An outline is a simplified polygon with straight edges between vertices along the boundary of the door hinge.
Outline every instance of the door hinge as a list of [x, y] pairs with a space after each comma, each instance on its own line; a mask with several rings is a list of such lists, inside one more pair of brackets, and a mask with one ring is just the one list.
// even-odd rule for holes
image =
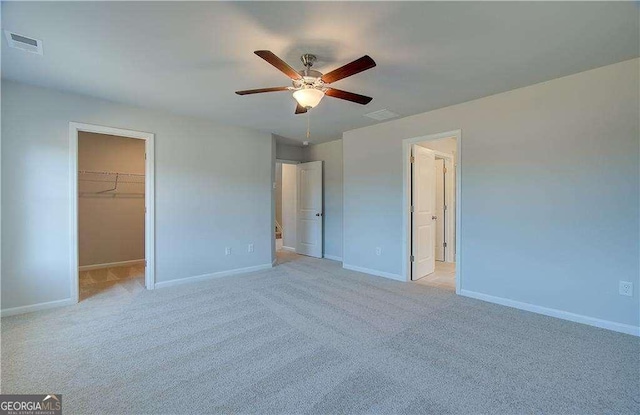
[[145, 161], [147, 158], [147, 156], [146, 151], [144, 155]]
[[415, 160], [414, 156], [411, 156], [410, 159], [410, 163], [412, 163], [412, 165], [415, 161]]
[[443, 166], [443, 172], [446, 173], [447, 171], [447, 170], [446, 166]]
[[410, 262], [414, 262], [414, 257], [412, 254], [410, 257]]
[[414, 211], [414, 206], [411, 206], [410, 208], [410, 212], [413, 213]]
[[444, 205], [444, 209], [446, 212], [447, 208], [447, 205]]
[[147, 262], [145, 259], [144, 264], [145, 268], [147, 266]]
[[443, 244], [443, 247], [447, 248], [445, 247], [447, 247], [447, 243], [445, 241]]

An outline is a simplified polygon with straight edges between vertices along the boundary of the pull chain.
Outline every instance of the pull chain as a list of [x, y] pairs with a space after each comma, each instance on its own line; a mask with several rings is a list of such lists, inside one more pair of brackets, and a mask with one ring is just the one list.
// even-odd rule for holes
[[307, 130], [306, 137], [308, 141], [310, 137], [310, 112], [308, 109], [307, 114]]

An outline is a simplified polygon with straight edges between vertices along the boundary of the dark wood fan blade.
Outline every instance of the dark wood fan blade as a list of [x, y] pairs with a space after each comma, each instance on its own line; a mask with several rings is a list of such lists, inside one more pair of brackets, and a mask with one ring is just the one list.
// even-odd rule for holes
[[376, 66], [375, 62], [372, 58], [366, 55], [358, 59], [328, 73], [323, 75], [321, 78], [325, 83], [332, 83], [344, 78], [348, 77], [361, 72], [367, 70]]
[[295, 110], [295, 114], [307, 113], [307, 109], [303, 107], [299, 104], [298, 103]]
[[287, 76], [293, 80], [298, 80], [303, 78], [298, 72], [277, 56], [270, 51], [266, 50], [260, 50], [253, 52], [257, 55], [275, 67], [282, 72]]
[[283, 91], [287, 91], [290, 89], [287, 87], [272, 87], [270, 88], [265, 88], [248, 90], [236, 91], [236, 94], [240, 95], [244, 95], [260, 93], [271, 92]]
[[364, 105], [368, 104], [373, 98], [366, 96], [353, 93], [333, 88], [329, 88], [325, 93], [325, 95], [357, 103]]

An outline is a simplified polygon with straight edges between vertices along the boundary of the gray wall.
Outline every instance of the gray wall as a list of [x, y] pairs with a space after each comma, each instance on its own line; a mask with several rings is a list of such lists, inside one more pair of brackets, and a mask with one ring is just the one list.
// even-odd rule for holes
[[281, 160], [300, 161], [300, 162], [305, 161], [305, 151], [303, 147], [288, 145], [277, 143], [276, 146], [276, 158]]
[[[344, 263], [399, 275], [402, 268], [402, 139], [462, 129], [462, 224], [461, 233], [462, 289], [633, 326], [639, 326], [639, 270], [639, 60], [635, 59], [455, 106], [347, 132], [343, 136], [344, 166]], [[634, 297], [618, 295], [619, 280], [634, 282]], [[382, 255], [375, 256], [375, 246], [383, 247]]]
[[338, 259], [342, 259], [343, 243], [343, 237], [342, 233], [343, 221], [343, 172], [342, 139], [316, 145], [311, 145], [305, 149], [305, 157], [306, 161], [323, 161], [323, 178], [324, 226], [323, 230], [324, 240], [324, 255]]
[[[74, 121], [156, 133], [156, 281], [161, 282], [216, 272], [271, 263], [274, 212], [272, 202], [273, 165], [271, 159], [276, 157], [271, 135], [248, 129], [224, 126], [207, 121], [125, 106], [107, 101], [2, 81], [2, 280], [1, 284], [3, 309], [70, 298], [69, 241], [69, 122]], [[232, 255], [224, 256], [225, 245], [232, 247]], [[255, 243], [255, 252], [247, 253], [248, 243]]]
[[[79, 266], [105, 264], [125, 261], [145, 259], [145, 184], [144, 177], [134, 179], [125, 177], [120, 178], [116, 191], [100, 194], [94, 193], [114, 187], [115, 176], [104, 176], [93, 174], [79, 175], [78, 222]], [[78, 143], [78, 170], [119, 172], [124, 173], [145, 174], [145, 140], [136, 139], [84, 132], [80, 132]], [[95, 182], [95, 180], [109, 180], [106, 182]], [[133, 181], [137, 183], [126, 183]]]

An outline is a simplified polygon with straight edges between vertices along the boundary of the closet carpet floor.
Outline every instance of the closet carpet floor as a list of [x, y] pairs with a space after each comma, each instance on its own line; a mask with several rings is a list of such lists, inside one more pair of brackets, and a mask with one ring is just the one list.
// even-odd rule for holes
[[450, 291], [413, 283], [403, 283], [342, 269], [339, 262], [279, 253], [279, 265], [268, 270], [156, 290], [124, 290], [115, 295], [94, 295], [74, 306], [2, 318], [1, 391], [7, 393], [60, 393], [63, 398], [63, 414], [86, 414], [421, 414], [425, 413], [492, 414], [546, 413], [553, 414], [636, 414], [640, 412], [640, 340], [635, 337], [457, 296]]

